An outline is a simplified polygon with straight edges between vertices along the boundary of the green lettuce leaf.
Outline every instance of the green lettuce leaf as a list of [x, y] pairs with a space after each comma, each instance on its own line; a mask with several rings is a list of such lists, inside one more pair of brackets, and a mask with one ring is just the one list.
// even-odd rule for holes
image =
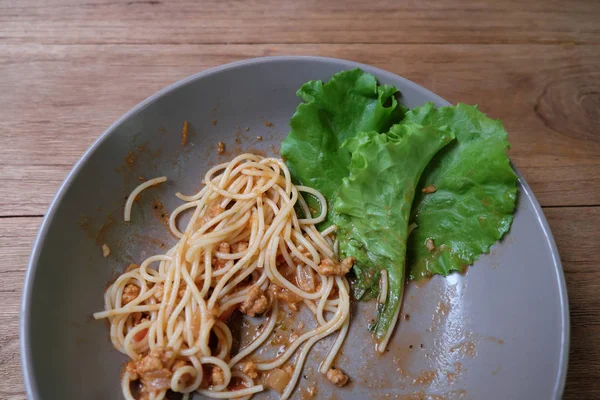
[[[401, 124], [419, 124], [438, 128], [447, 127], [455, 133], [456, 140], [437, 154], [424, 172], [413, 204], [411, 221], [418, 225], [409, 237], [407, 257], [409, 276], [414, 279], [437, 274], [446, 276], [452, 271], [464, 269], [484, 253], [509, 230], [512, 222], [517, 193], [516, 186], [517, 180], [506, 153], [509, 146], [507, 135], [501, 122], [487, 117], [475, 107], [462, 104], [451, 107], [434, 108], [432, 103], [408, 111]], [[434, 184], [437, 191], [423, 194], [422, 189]], [[425, 247], [429, 238], [436, 249]]]
[[[394, 96], [398, 89], [386, 85], [378, 86], [375, 77], [358, 69], [336, 73], [326, 85], [321, 81], [309, 81], [298, 90], [297, 94], [305, 103], [300, 104], [290, 122], [291, 130], [286, 139], [282, 142], [281, 153], [296, 181], [320, 191], [325, 197], [329, 204], [333, 204], [334, 197], [343, 178], [349, 176], [348, 167], [350, 163], [350, 152], [340, 144], [362, 131], [372, 131], [385, 132], [401, 119], [406, 109], [400, 106]], [[321, 229], [331, 224], [331, 208], [330, 206], [328, 222], [322, 224]], [[314, 203], [307, 199], [310, 205], [316, 208]]]
[[372, 329], [379, 339], [383, 338], [389, 329], [393, 329], [392, 322], [399, 309], [404, 289], [406, 247], [411, 206], [421, 174], [434, 155], [455, 137], [451, 131], [411, 124], [394, 125], [386, 135], [375, 132], [362, 133], [345, 141], [342, 148], [352, 153], [349, 168], [349, 177], [343, 179], [334, 206], [334, 219], [339, 228], [338, 233], [341, 254], [345, 257], [352, 256], [357, 259], [354, 269], [357, 278], [353, 286], [355, 296], [361, 298], [378, 282], [380, 270], [385, 269], [388, 275], [388, 287], [386, 301], [378, 309], [378, 321]]

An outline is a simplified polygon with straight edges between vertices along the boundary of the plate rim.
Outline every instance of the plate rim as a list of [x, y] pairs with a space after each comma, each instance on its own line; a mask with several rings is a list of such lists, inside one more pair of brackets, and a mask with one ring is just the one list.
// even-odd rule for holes
[[[213, 67], [189, 76], [169, 85], [154, 93], [130, 109], [107, 128], [88, 148], [73, 166], [57, 190], [44, 216], [34, 240], [25, 276], [20, 307], [19, 341], [21, 364], [25, 387], [28, 398], [40, 399], [38, 388], [33, 375], [32, 357], [30, 345], [30, 311], [32, 303], [32, 290], [41, 251], [50, 226], [54, 219], [58, 206], [87, 161], [97, 149], [119, 125], [163, 96], [193, 81], [232, 69], [275, 62], [301, 62], [309, 61], [339, 65], [341, 69], [359, 68], [380, 78], [385, 77], [391, 80], [400, 80], [407, 86], [423, 91], [437, 103], [443, 105], [452, 105], [448, 101], [426, 88], [412, 81], [394, 73], [369, 65], [349, 60], [329, 57], [313, 56], [269, 56], [246, 59]], [[561, 346], [559, 358], [560, 362], [553, 390], [553, 399], [561, 399], [565, 388], [568, 365], [570, 341], [570, 319], [567, 289], [562, 265], [556, 244], [549, 225], [540, 205], [522, 174], [511, 161], [511, 165], [516, 172], [521, 190], [520, 196], [526, 196], [533, 205], [533, 210], [537, 218], [541, 223], [542, 232], [550, 250], [557, 280], [560, 305], [561, 333]]]

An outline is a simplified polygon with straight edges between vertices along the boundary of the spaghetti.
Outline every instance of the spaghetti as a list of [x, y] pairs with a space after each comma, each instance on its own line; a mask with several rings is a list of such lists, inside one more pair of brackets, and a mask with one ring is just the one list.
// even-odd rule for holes
[[167, 178], [165, 176], [151, 179], [141, 184], [135, 188], [127, 198], [124, 210], [124, 221], [129, 222], [131, 219], [131, 213], [134, 201], [139, 194], [144, 190], [150, 187], [167, 181]]
[[[353, 263], [353, 259], [338, 261], [334, 226], [320, 233], [315, 226], [327, 216], [326, 200], [319, 192], [307, 187], [292, 184], [289, 171], [282, 160], [244, 153], [228, 163], [219, 164], [207, 172], [200, 192], [190, 196], [176, 194], [184, 203], [172, 212], [169, 223], [172, 232], [180, 241], [164, 254], [150, 257], [138, 265], [131, 265], [105, 292], [105, 311], [94, 314], [95, 319], [107, 318], [110, 322], [110, 337], [115, 348], [130, 357], [122, 377], [122, 390], [126, 399], [133, 400], [132, 382], [141, 384], [141, 397], [150, 400], [162, 400], [169, 390], [182, 393], [187, 400], [193, 391], [212, 398], [242, 398], [263, 391], [266, 387], [255, 380], [260, 377], [279, 377], [279, 384], [270, 385], [281, 392], [281, 399], [287, 399], [295, 388], [310, 348], [319, 340], [338, 331], [338, 335], [319, 370], [323, 373], [329, 372], [347, 333], [349, 324], [349, 286], [344, 276]], [[262, 347], [275, 329], [278, 312], [283, 306], [294, 307], [302, 302], [315, 316], [315, 326], [292, 341], [284, 352], [271, 360], [248, 359], [256, 350]], [[237, 309], [249, 316], [265, 315], [266, 320], [261, 331], [248, 345], [231, 355], [233, 343], [231, 330], [226, 323], [230, 314]], [[315, 197], [321, 204], [320, 214], [314, 218], [301, 193]], [[185, 211], [194, 211], [184, 231], [178, 229], [179, 218]], [[158, 178], [140, 185], [138, 192], [162, 179]], [[129, 215], [130, 205], [125, 212], [125, 220]], [[301, 210], [301, 216], [296, 214], [295, 207]]]

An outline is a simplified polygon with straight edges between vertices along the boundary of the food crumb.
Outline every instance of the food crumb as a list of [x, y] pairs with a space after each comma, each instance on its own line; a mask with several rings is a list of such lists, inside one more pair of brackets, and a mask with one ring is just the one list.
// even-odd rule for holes
[[274, 126], [272, 122], [265, 120], [264, 122], [265, 126], [269, 127], [273, 127]]
[[257, 136], [256, 139], [260, 141], [261, 139], [262, 141], [262, 136]]
[[250, 129], [251, 128], [247, 127], [246, 126], [245, 131], [249, 131]]
[[135, 162], [136, 158], [134, 153], [131, 151], [129, 152], [128, 152], [124, 160], [127, 165], [131, 167]]
[[258, 371], [256, 367], [256, 363], [253, 361], [249, 361], [242, 364], [242, 372], [252, 379], [256, 379], [258, 376]]
[[429, 238], [428, 238], [425, 245], [428, 251], [431, 252], [435, 251], [435, 245], [433, 239]]
[[182, 131], [182, 147], [183, 147], [187, 144], [188, 134], [188, 130], [189, 124], [187, 120], [185, 122], [184, 120]]
[[217, 122], [217, 120], [215, 119], [212, 120], [212, 125], [215, 126], [216, 126]]
[[418, 385], [426, 385], [430, 384], [435, 380], [436, 374], [434, 371], [422, 371], [419, 375], [413, 379], [413, 384]]
[[331, 367], [326, 374], [326, 376], [329, 381], [337, 386], [341, 387], [345, 385], [348, 381], [348, 376], [341, 371], [341, 370], [334, 367]]
[[457, 375], [455, 373], [449, 372], [447, 374], [447, 378], [450, 383], [452, 383], [456, 381]]
[[220, 155], [224, 153], [225, 151], [225, 144], [221, 141], [218, 142], [217, 151], [219, 155]]
[[140, 177], [139, 175], [137, 179], [142, 182], [144, 182], [147, 180], [141, 176]]
[[405, 314], [404, 317], [405, 320], [410, 320], [410, 315], [409, 314]]
[[422, 192], [427, 194], [434, 193], [438, 190], [437, 189], [435, 185], [431, 184], [430, 185], [422, 189]]
[[103, 244], [102, 247], [102, 248], [103, 257], [107, 258], [110, 254], [110, 249], [107, 244]]

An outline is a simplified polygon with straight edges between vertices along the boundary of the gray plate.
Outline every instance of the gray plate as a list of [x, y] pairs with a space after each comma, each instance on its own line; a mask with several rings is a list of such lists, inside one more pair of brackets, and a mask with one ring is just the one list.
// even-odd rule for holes
[[[128, 262], [138, 262], [174, 243], [160, 219], [162, 210], [154, 208], [155, 201], [163, 202], [166, 213], [180, 203], [173, 195], [176, 191], [195, 192], [208, 166], [242, 151], [253, 150], [274, 153], [288, 130], [288, 122], [300, 100], [294, 94], [301, 84], [312, 79], [327, 80], [339, 70], [360, 67], [401, 90], [403, 103], [411, 108], [431, 100], [440, 106], [448, 102], [406, 79], [372, 67], [341, 60], [310, 57], [278, 57], [251, 60], [227, 65], [201, 73], [177, 83], [150, 97], [113, 124], [83, 156], [61, 187], [48, 212], [36, 240], [26, 278], [22, 308], [21, 341], [25, 381], [30, 399], [120, 399], [119, 375], [124, 359], [109, 343], [106, 323], [92, 320], [91, 313], [103, 309], [103, 289]], [[306, 386], [317, 385], [319, 398], [368, 398], [560, 399], [566, 375], [569, 334], [568, 307], [564, 278], [555, 244], [541, 209], [523, 178], [519, 176], [519, 203], [511, 233], [463, 275], [454, 274], [445, 279], [437, 277], [422, 285], [409, 284], [402, 312], [411, 316], [402, 320], [386, 355], [376, 356], [365, 324], [374, 314], [374, 305], [364, 302], [355, 308], [350, 335], [337, 362], [353, 379], [347, 387], [335, 390], [315, 371], [328, 343], [322, 343], [312, 352], [295, 398], [304, 398]], [[121, 221], [124, 198], [138, 183], [137, 176], [153, 177], [167, 174], [169, 182], [145, 192], [134, 208], [133, 223], [127, 226]], [[180, 145], [182, 121], [190, 120], [190, 139], [184, 150]], [[219, 139], [227, 144], [227, 155], [220, 157], [215, 152]], [[107, 259], [102, 256], [101, 245], [105, 243], [113, 250]], [[277, 398], [272, 392], [256, 397]]]

